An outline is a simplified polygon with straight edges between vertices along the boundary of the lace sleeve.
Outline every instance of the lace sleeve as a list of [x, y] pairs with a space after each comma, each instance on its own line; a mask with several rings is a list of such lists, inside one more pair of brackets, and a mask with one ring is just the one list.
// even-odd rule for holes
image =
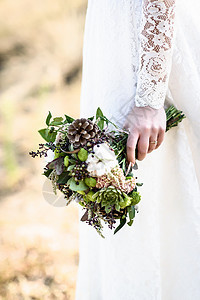
[[144, 0], [142, 11], [142, 18], [140, 39], [139, 52], [139, 57], [140, 59], [138, 75], [137, 86], [135, 101], [135, 105], [139, 107], [144, 106], [149, 106], [157, 109], [163, 106], [164, 104], [166, 94], [168, 85], [168, 80], [171, 67], [172, 47], [174, 28], [175, 0]]

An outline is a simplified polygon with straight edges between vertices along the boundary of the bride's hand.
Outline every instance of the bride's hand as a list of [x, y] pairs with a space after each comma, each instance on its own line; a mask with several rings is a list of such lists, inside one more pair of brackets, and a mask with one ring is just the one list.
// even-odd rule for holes
[[[127, 142], [127, 158], [129, 162], [135, 163], [135, 151], [137, 146], [137, 160], [143, 160], [146, 156], [146, 155], [159, 147], [163, 141], [166, 128], [166, 114], [164, 108], [156, 109], [146, 106], [148, 107], [134, 107], [129, 113], [124, 124], [124, 128], [129, 130], [129, 134]], [[158, 143], [151, 143], [156, 141]]]

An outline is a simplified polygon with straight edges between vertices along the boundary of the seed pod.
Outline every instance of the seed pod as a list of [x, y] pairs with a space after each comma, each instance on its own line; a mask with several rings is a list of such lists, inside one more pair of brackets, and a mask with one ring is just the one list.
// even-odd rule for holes
[[85, 183], [90, 187], [95, 187], [96, 185], [96, 179], [91, 177], [87, 178], [85, 178]]
[[78, 157], [80, 161], [86, 161], [88, 157], [88, 153], [87, 150], [86, 150], [83, 148], [81, 148], [78, 153]]
[[58, 149], [55, 149], [54, 154], [55, 154], [54, 159], [59, 158], [60, 157], [60, 153]]

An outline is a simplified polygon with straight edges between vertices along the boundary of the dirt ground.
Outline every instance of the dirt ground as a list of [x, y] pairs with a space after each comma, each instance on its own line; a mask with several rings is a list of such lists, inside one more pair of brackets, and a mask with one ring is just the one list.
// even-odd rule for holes
[[30, 150], [37, 150], [37, 145], [42, 141], [37, 131], [45, 126], [44, 121], [49, 110], [56, 116], [62, 116], [64, 112], [75, 117], [79, 117], [79, 104], [81, 83], [82, 51], [84, 26], [87, 1], [81, 0], [59, 0], [55, 1], [45, 0], [41, 1], [21, 0], [1, 0], [0, 5], [0, 86], [1, 93], [0, 103], [0, 216], [0, 299], [7, 300], [26, 300], [33, 299], [37, 300], [56, 299], [62, 300], [74, 299], [78, 265], [78, 209], [76, 205], [58, 208], [50, 205], [43, 196], [43, 192], [45, 180], [42, 176], [42, 163], [39, 158], [32, 159], [28, 154]]

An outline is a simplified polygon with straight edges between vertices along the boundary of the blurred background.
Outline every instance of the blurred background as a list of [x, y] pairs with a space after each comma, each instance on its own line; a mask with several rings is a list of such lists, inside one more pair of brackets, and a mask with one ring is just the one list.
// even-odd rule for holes
[[44, 198], [42, 192], [45, 180], [41, 174], [43, 165], [39, 158], [32, 159], [28, 153], [38, 148], [38, 143], [43, 142], [36, 130], [45, 127], [45, 119], [50, 109], [54, 117], [61, 116], [66, 113], [74, 117], [79, 117], [79, 104], [81, 84], [82, 54], [84, 26], [87, 1], [83, 0], [34, 0], [0, 0], [0, 7], [0, 212], [1, 216], [0, 221], [0, 299], [13, 300], [19, 300], [74, 299], [78, 265], [78, 208], [74, 203], [67, 207], [58, 208], [50, 205]]

